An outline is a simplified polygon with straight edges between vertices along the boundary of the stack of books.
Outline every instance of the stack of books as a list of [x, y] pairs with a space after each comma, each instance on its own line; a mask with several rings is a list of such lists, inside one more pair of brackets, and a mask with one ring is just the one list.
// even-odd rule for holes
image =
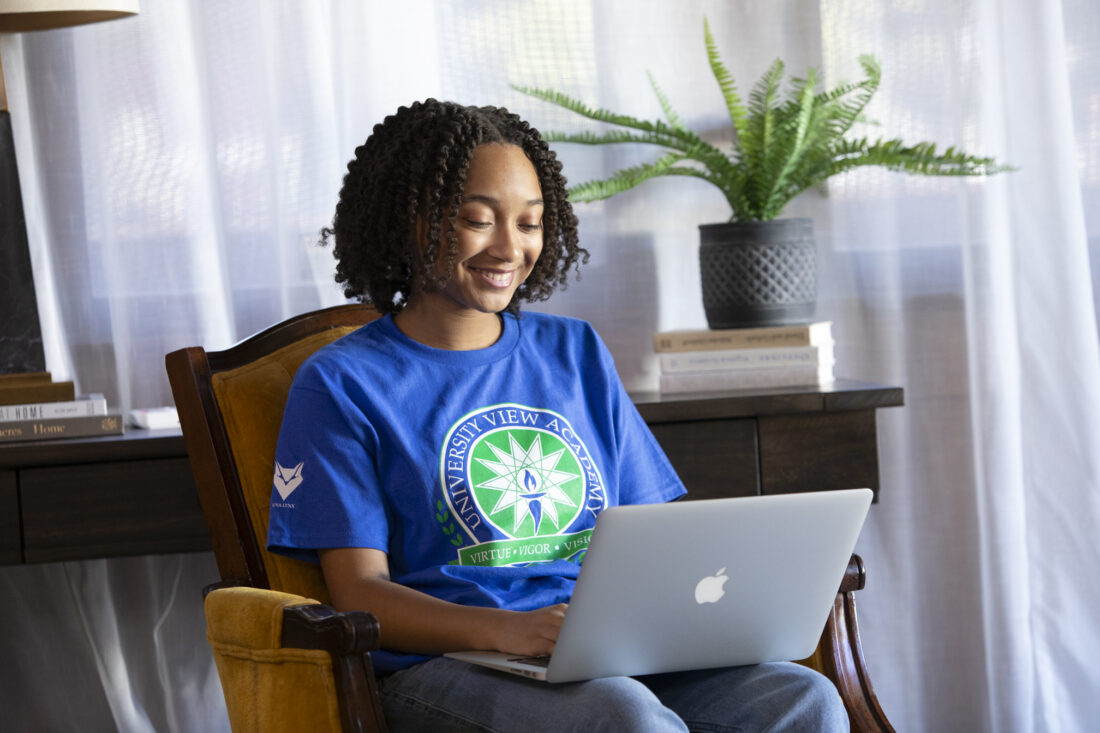
[[109, 413], [106, 401], [102, 393], [77, 397], [72, 381], [53, 381], [48, 372], [0, 374], [0, 443], [121, 434], [125, 429], [120, 415]]
[[660, 332], [654, 335], [654, 347], [660, 362], [660, 390], [664, 393], [679, 393], [739, 389], [767, 388], [828, 383], [834, 380], [834, 344], [829, 320], [799, 325], [755, 328]]

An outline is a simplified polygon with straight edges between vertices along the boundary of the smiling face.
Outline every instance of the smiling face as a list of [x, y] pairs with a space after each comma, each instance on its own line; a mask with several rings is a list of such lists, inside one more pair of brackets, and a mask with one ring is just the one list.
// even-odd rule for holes
[[531, 272], [541, 252], [543, 244], [542, 220], [543, 206], [541, 190], [535, 169], [520, 147], [513, 145], [489, 143], [479, 146], [474, 150], [456, 214], [454, 228], [457, 244], [455, 269], [441, 294], [452, 302], [447, 306], [493, 314], [505, 310], [516, 290]]
[[491, 331], [493, 341], [499, 334], [499, 322], [496, 315], [508, 307], [516, 291], [531, 272], [543, 248], [542, 214], [543, 208], [542, 194], [535, 168], [520, 147], [508, 144], [489, 143], [478, 146], [473, 153], [454, 219], [454, 232], [456, 243], [455, 266], [442, 290], [416, 293], [397, 319], [399, 327], [412, 337], [427, 343], [420, 335], [422, 327], [449, 328], [464, 342], [467, 334], [482, 339]]

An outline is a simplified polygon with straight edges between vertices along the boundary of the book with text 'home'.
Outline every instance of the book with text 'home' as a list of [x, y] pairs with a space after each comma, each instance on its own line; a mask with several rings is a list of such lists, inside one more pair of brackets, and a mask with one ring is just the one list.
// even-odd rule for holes
[[106, 415], [109, 411], [106, 400], [103, 394], [91, 394], [68, 401], [46, 402], [0, 406], [0, 422], [10, 422], [14, 421], [102, 415]]
[[820, 365], [802, 365], [755, 369], [737, 369], [721, 371], [705, 371], [664, 373], [660, 375], [660, 391], [665, 394], [700, 392], [816, 385], [834, 381], [833, 362]]
[[654, 348], [657, 353], [673, 352], [727, 350], [731, 349], [815, 346], [832, 341], [830, 320], [798, 325], [753, 328], [671, 331], [659, 332], [654, 335]]
[[32, 420], [0, 423], [0, 443], [114, 435], [123, 434], [124, 427], [121, 415], [115, 414]]
[[666, 352], [658, 354], [661, 373], [720, 371], [731, 369], [758, 369], [831, 364], [834, 360], [834, 344], [830, 341], [816, 346], [794, 346], [790, 347], [731, 349], [721, 350], [680, 352]]

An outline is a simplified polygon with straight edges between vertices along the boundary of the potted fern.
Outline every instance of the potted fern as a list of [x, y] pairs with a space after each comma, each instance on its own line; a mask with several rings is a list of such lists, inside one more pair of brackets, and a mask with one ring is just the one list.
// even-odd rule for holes
[[859, 166], [878, 166], [920, 175], [980, 176], [1011, 169], [989, 158], [973, 156], [951, 148], [939, 152], [934, 143], [905, 144], [902, 140], [848, 137], [878, 87], [882, 70], [875, 58], [866, 54], [859, 59], [866, 78], [819, 92], [816, 71], [810, 68], [805, 77], [793, 79], [785, 94], [781, 88], [785, 65], [777, 59], [754, 86], [746, 105], [721, 59], [708, 23], [703, 19], [707, 59], [725, 101], [734, 133], [730, 150], [721, 150], [685, 127], [651, 74], [648, 79], [667, 119], [648, 121], [592, 107], [554, 90], [515, 86], [521, 92], [616, 128], [601, 132], [545, 133], [546, 140], [591, 145], [641, 143], [659, 146], [665, 152], [654, 162], [620, 170], [607, 179], [589, 181], [570, 188], [571, 200], [587, 202], [610, 198], [657, 176], [690, 176], [707, 181], [720, 189], [732, 210], [728, 222], [700, 225], [700, 263], [704, 306], [710, 328], [728, 328], [802, 322], [813, 317], [816, 299], [816, 256], [810, 219], [779, 219], [788, 203], [807, 189], [820, 186], [829, 178]]

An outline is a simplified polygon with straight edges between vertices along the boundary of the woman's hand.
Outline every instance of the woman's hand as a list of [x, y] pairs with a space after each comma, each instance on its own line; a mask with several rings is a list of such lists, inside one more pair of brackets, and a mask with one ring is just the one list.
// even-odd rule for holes
[[334, 607], [338, 610], [364, 610], [372, 612], [379, 620], [383, 648], [421, 654], [438, 654], [452, 651], [493, 650], [524, 656], [548, 655], [553, 649], [567, 608], [565, 603], [525, 612], [459, 605], [441, 600], [390, 581], [387, 555], [379, 550], [364, 548], [344, 548], [319, 551], [321, 565]]
[[552, 654], [568, 605], [562, 603], [526, 612], [501, 611], [501, 621], [490, 630], [491, 649], [507, 653], [525, 656], [543, 656]]

